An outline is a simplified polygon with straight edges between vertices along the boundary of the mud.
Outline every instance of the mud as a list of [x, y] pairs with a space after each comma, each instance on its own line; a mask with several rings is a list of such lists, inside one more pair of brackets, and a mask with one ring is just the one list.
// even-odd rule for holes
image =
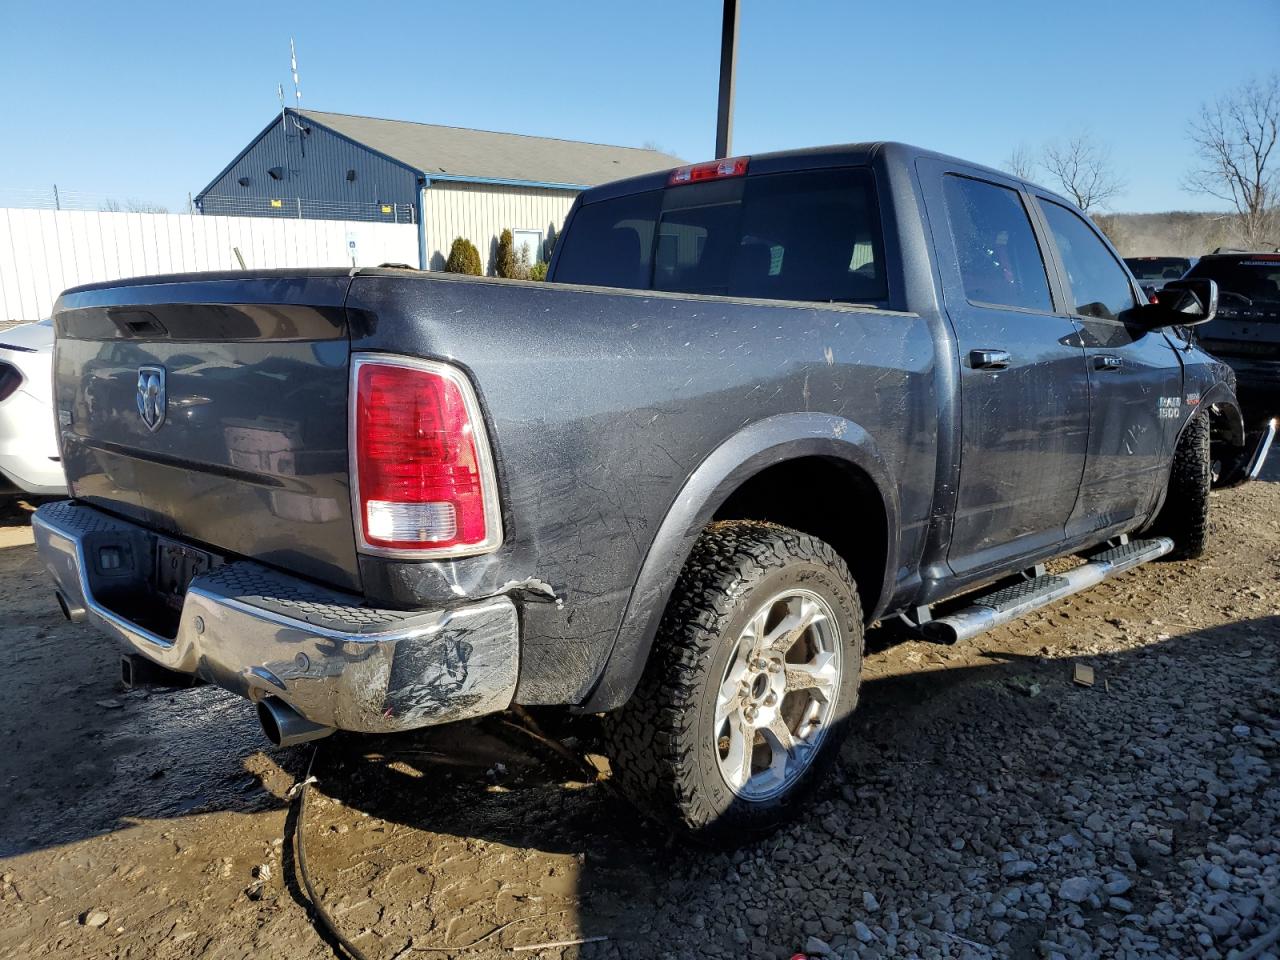
[[[317, 745], [305, 832], [309, 865], [325, 905], [369, 958], [439, 956], [517, 920], [465, 956], [505, 956], [513, 945], [607, 936], [606, 942], [542, 952], [548, 956], [788, 956], [817, 934], [843, 955], [988, 956], [1033, 956], [1071, 909], [1034, 912], [997, 943], [985, 912], [1002, 886], [1000, 851], [1020, 849], [1033, 827], [1051, 836], [1071, 815], [1067, 784], [1080, 779], [1109, 819], [1165, 774], [1141, 760], [1116, 760], [1116, 741], [1165, 718], [1188, 731], [1229, 732], [1239, 703], [1254, 711], [1274, 708], [1280, 616], [1280, 482], [1214, 494], [1214, 544], [1202, 562], [1153, 564], [953, 649], [905, 640], [882, 628], [871, 635], [859, 720], [834, 780], [802, 823], [737, 855], [699, 849], [642, 824], [608, 789], [505, 718], [391, 738], [333, 737]], [[313, 760], [313, 748], [269, 749], [246, 702], [208, 687], [179, 692], [122, 692], [116, 650], [89, 628], [62, 620], [31, 543], [28, 507], [0, 505], [0, 648], [6, 653], [0, 727], [8, 749], [0, 753], [0, 957], [331, 958], [335, 950], [312, 926], [287, 833], [295, 824], [287, 793]], [[1192, 895], [1198, 877], [1184, 865], [1228, 835], [1273, 829], [1275, 815], [1232, 818], [1229, 805], [1195, 832], [1181, 834], [1176, 855], [1132, 871], [1144, 892], [1129, 923], [1163, 945], [1150, 955], [1226, 956], [1195, 940], [1167, 940], [1146, 918]], [[999, 837], [977, 816], [947, 821], [948, 798], [1000, 796]], [[568, 724], [540, 714], [549, 734], [589, 752], [595, 732], [591, 720]], [[888, 914], [922, 928], [917, 947], [887, 949]], [[1079, 660], [1096, 668], [1095, 687], [1073, 686], [1070, 667]], [[1096, 911], [1080, 917], [1085, 932], [1126, 921]], [[1262, 746], [1273, 777], [1259, 804], [1275, 804], [1276, 752]], [[1039, 868], [1053, 893], [1060, 862], [1046, 852]], [[1107, 774], [1137, 761], [1137, 780]], [[974, 900], [937, 907], [939, 892]], [[1103, 935], [1095, 953], [1121, 955]], [[1197, 696], [1207, 682], [1231, 695]], [[1075, 738], [1055, 757], [1054, 737]]]

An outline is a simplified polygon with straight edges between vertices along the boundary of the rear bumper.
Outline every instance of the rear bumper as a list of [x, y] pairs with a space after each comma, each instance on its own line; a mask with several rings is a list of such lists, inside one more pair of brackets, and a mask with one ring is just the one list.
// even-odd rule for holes
[[[394, 732], [497, 712], [511, 704], [518, 676], [519, 627], [514, 603], [505, 596], [446, 610], [406, 612], [365, 608], [357, 597], [321, 588], [249, 561], [228, 562], [194, 578], [187, 589], [174, 637], [159, 636], [112, 608], [136, 609], [152, 578], [155, 564], [155, 534], [70, 500], [41, 506], [32, 521], [38, 549], [72, 619], [87, 619], [126, 649], [173, 671], [196, 676], [255, 701], [277, 696], [315, 724], [362, 732]], [[116, 561], [112, 569], [103, 569], [103, 549]], [[117, 598], [135, 598], [124, 605]]]

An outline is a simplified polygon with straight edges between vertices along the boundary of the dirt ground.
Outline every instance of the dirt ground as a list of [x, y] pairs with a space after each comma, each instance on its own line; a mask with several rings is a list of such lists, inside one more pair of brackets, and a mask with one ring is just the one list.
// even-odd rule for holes
[[[1202, 562], [1153, 564], [955, 648], [872, 635], [856, 729], [833, 781], [802, 823], [736, 854], [694, 848], [640, 822], [610, 791], [500, 719], [392, 739], [336, 737], [319, 743], [304, 831], [308, 861], [323, 903], [371, 960], [403, 956], [505, 956], [513, 946], [582, 938], [608, 938], [588, 945], [513, 954], [604, 957], [788, 957], [796, 951], [852, 957], [1234, 957], [1280, 922], [1280, 664], [1280, 483], [1273, 480], [1215, 494], [1213, 548]], [[269, 749], [246, 703], [210, 687], [176, 693], [121, 690], [116, 651], [90, 628], [63, 622], [31, 542], [27, 508], [0, 507], [0, 647], [5, 654], [0, 763], [0, 957], [327, 958], [335, 951], [313, 928], [288, 833], [297, 814], [285, 796], [312, 759], [312, 748]], [[593, 729], [586, 722], [553, 732], [589, 745]], [[1077, 662], [1095, 667], [1094, 687], [1070, 683]], [[514, 920], [472, 951], [455, 949]]]

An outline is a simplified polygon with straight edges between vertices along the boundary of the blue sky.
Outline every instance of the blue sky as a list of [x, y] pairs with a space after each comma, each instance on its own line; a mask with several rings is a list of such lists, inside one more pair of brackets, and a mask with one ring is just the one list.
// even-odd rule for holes
[[[630, 145], [652, 142], [693, 161], [713, 154], [720, 5], [718, 0], [478, 2], [232, 4], [29, 2], [0, 4], [0, 86], [4, 99], [0, 191], [48, 186], [181, 208], [273, 116], [278, 82], [289, 91], [288, 39], [297, 38], [304, 107]], [[1280, 2], [1273, 0], [1131, 2], [1078, 0], [1049, 3], [742, 0], [734, 149], [740, 153], [867, 139], [900, 139], [999, 166], [1019, 142], [1032, 146], [1085, 129], [1110, 147], [1116, 168], [1128, 184], [1115, 210], [1211, 209], [1218, 205], [1179, 189], [1192, 158], [1185, 127], [1200, 103], [1280, 64]]]

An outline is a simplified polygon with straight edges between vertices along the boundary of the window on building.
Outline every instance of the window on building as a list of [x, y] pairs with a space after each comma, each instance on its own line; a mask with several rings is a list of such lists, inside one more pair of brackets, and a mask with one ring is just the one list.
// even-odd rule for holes
[[525, 249], [530, 266], [537, 263], [542, 259], [542, 235], [541, 231], [525, 229], [514, 229], [513, 234], [513, 247], [518, 258], [521, 248]]
[[948, 215], [966, 297], [971, 302], [1020, 308], [1049, 313], [1053, 310], [1044, 261], [1025, 207], [1017, 191], [992, 183], [955, 175], [944, 177], [944, 190]]

